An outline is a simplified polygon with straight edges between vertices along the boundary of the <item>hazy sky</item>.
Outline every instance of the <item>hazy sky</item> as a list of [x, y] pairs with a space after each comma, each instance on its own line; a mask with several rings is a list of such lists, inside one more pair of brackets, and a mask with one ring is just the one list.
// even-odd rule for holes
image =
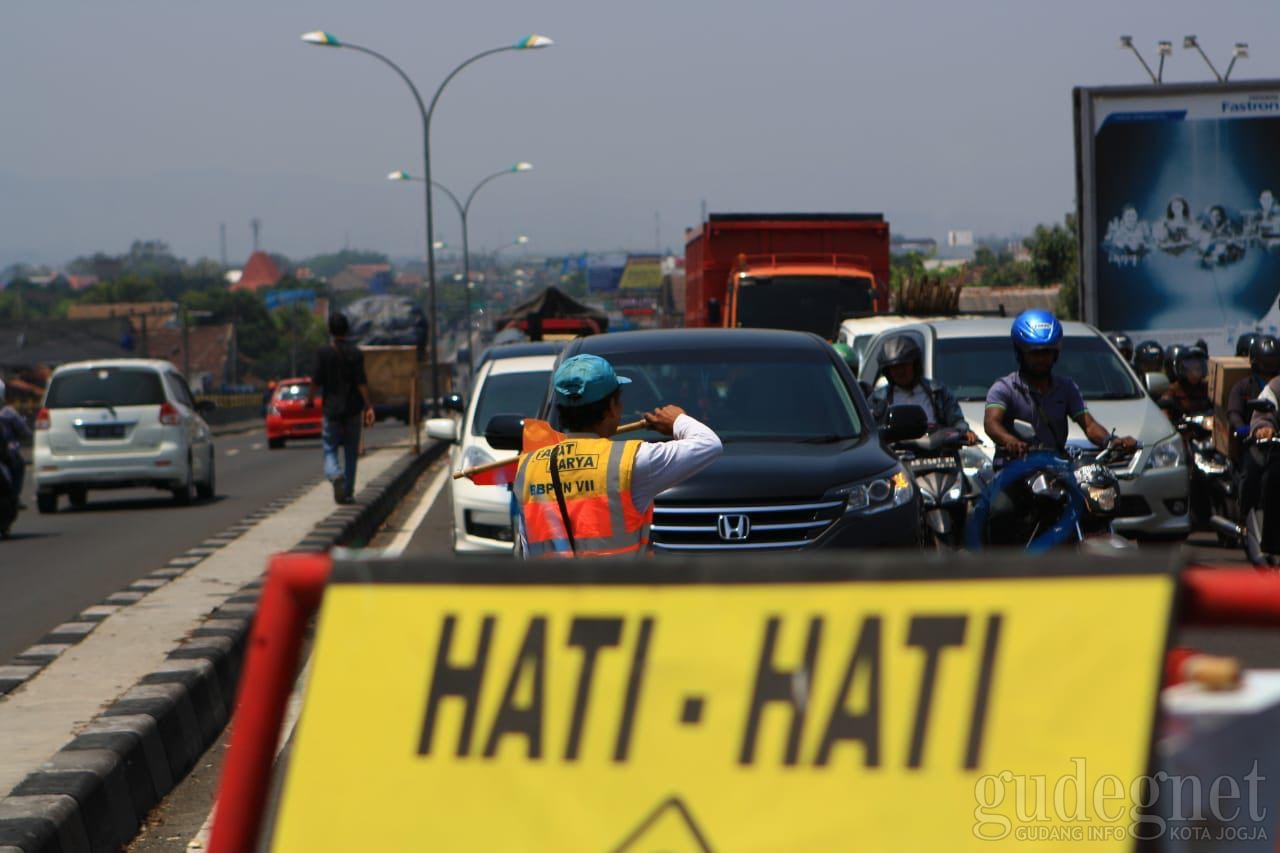
[[[350, 245], [408, 257], [423, 252], [422, 187], [385, 181], [393, 168], [422, 173], [421, 122], [407, 88], [386, 66], [353, 51], [308, 47], [298, 35], [318, 27], [383, 53], [406, 69], [427, 99], [452, 66], [474, 53], [538, 31], [557, 40], [550, 50], [500, 53], [467, 69], [448, 87], [433, 118], [433, 176], [463, 195], [480, 177], [523, 159], [536, 169], [485, 187], [471, 211], [471, 247], [492, 248], [524, 233], [540, 251], [655, 247], [655, 213], [662, 246], [679, 249], [704, 200], [712, 211], [884, 211], [896, 233], [942, 237], [950, 227], [1005, 234], [1061, 217], [1073, 204], [1072, 85], [1141, 84], [1147, 79], [1133, 55], [1116, 48], [1118, 34], [1131, 34], [1151, 64], [1160, 38], [1176, 42], [1165, 81], [1205, 80], [1209, 69], [1180, 39], [1194, 32], [1221, 70], [1235, 40], [1249, 41], [1253, 57], [1238, 64], [1233, 79], [1280, 78], [1280, 5], [1272, 0], [969, 0], [965, 2], [794, 0], [765, 3], [734, 0], [391, 2], [387, 0], [183, 0], [8, 1], [0, 18], [0, 265], [19, 258], [56, 263], [93, 251], [122, 252], [132, 239], [160, 239], [185, 258], [219, 257], [219, 223], [227, 223], [229, 259], [239, 264], [251, 249], [250, 219], [262, 219], [262, 247], [297, 258]], [[436, 196], [436, 238], [459, 243], [459, 221], [446, 199]]]

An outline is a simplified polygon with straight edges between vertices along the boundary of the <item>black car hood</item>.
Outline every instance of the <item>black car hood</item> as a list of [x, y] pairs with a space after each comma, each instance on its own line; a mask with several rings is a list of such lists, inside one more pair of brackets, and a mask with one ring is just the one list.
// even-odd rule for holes
[[873, 438], [827, 444], [811, 444], [780, 442], [725, 442], [723, 454], [707, 468], [685, 481], [663, 492], [658, 499], [664, 503], [694, 503], [729, 500], [744, 503], [781, 498], [812, 499], [821, 497], [830, 489], [882, 473], [894, 465], [895, 459]]

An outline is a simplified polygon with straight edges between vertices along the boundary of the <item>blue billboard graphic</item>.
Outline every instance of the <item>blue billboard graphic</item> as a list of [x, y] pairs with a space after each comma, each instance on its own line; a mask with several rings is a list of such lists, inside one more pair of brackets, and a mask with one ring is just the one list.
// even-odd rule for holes
[[1086, 295], [1093, 297], [1093, 320], [1100, 328], [1149, 334], [1165, 343], [1205, 336], [1215, 353], [1230, 349], [1238, 333], [1280, 325], [1280, 156], [1280, 117], [1271, 110], [1240, 109], [1241, 105], [1256, 102], [1276, 106], [1275, 94], [1158, 95], [1147, 92], [1133, 104], [1113, 97], [1096, 106], [1091, 215], [1086, 217], [1086, 250], [1092, 247], [1093, 282], [1086, 282]]

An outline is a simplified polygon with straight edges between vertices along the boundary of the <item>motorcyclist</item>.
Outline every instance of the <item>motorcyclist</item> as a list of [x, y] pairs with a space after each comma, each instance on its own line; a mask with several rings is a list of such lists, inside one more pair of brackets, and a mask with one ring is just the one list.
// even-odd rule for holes
[[833, 343], [833, 348], [841, 358], [850, 368], [856, 376], [858, 372], [859, 362], [858, 358], [854, 350], [848, 345], [842, 342]]
[[1211, 413], [1213, 409], [1213, 402], [1209, 396], [1207, 383], [1208, 355], [1198, 347], [1193, 346], [1178, 353], [1173, 364], [1175, 379], [1160, 399], [1160, 404], [1171, 420], [1176, 422], [1180, 417]]
[[1163, 373], [1164, 351], [1162, 346], [1154, 340], [1145, 340], [1137, 346], [1134, 353], [1133, 364], [1136, 372], [1143, 378], [1149, 373]]
[[887, 422], [889, 408], [896, 405], [915, 405], [924, 409], [930, 432], [941, 427], [949, 427], [963, 432], [967, 444], [976, 444], [978, 439], [964, 418], [958, 401], [944, 384], [923, 377], [923, 354], [917, 342], [910, 335], [899, 335], [888, 339], [880, 357], [881, 374], [888, 380], [874, 389], [869, 400], [873, 415], [881, 427]]
[[[1252, 412], [1247, 408], [1247, 402], [1261, 397], [1271, 381], [1280, 375], [1280, 343], [1272, 335], [1256, 336], [1249, 351], [1251, 373], [1233, 386], [1228, 399], [1227, 414], [1233, 442], [1248, 437], [1251, 431]], [[1240, 509], [1243, 514], [1258, 506], [1268, 461], [1272, 455], [1254, 448], [1246, 448], [1239, 455], [1241, 465], [1240, 494]]]
[[[1248, 503], [1242, 494], [1241, 506], [1244, 512], [1259, 506], [1265, 508], [1260, 546], [1263, 553], [1269, 555], [1280, 555], [1280, 452], [1255, 446], [1249, 448], [1248, 455], [1261, 472], [1258, 489], [1253, 503]], [[1270, 380], [1257, 399], [1271, 403], [1272, 410], [1254, 412], [1250, 425], [1250, 440], [1264, 440], [1274, 438], [1280, 430], [1280, 375]]]
[[[31, 432], [25, 420], [13, 407], [6, 404], [6, 390], [4, 381], [0, 379], [0, 464], [7, 470], [16, 495], [21, 496], [25, 469], [25, 463], [21, 454], [21, 444], [31, 439]], [[26, 508], [19, 498], [19, 508]]]
[[1132, 362], [1134, 359], [1134, 345], [1132, 339], [1126, 334], [1122, 332], [1115, 332], [1107, 335], [1108, 340], [1112, 343], [1121, 354], [1126, 362]]
[[[1020, 458], [1028, 452], [1029, 444], [1013, 432], [1014, 420], [1023, 420], [1033, 424], [1037, 444], [1065, 453], [1069, 429], [1068, 418], [1076, 422], [1095, 446], [1104, 447], [1111, 441], [1111, 433], [1094, 418], [1085, 404], [1079, 388], [1071, 378], [1053, 374], [1053, 367], [1062, 351], [1063, 326], [1051, 313], [1037, 308], [1019, 314], [1011, 326], [1011, 337], [1020, 369], [997, 380], [988, 391], [984, 420], [985, 432], [997, 444], [996, 461], [998, 465], [1010, 458]], [[1133, 452], [1137, 445], [1133, 437], [1125, 436], [1115, 439], [1122, 450]]]

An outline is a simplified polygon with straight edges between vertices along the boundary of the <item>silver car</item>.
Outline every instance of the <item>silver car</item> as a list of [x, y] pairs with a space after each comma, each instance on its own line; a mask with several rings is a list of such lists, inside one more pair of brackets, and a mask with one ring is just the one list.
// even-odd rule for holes
[[215, 457], [211, 431], [201, 415], [212, 408], [212, 403], [195, 401], [183, 376], [166, 360], [118, 359], [64, 364], [53, 373], [34, 427], [34, 465], [38, 511], [44, 513], [56, 512], [60, 494], [68, 495], [73, 508], [84, 507], [89, 490], [146, 487], [170, 490], [177, 504], [190, 504], [193, 490], [203, 500], [215, 495]]
[[[1054, 372], [1075, 379], [1094, 418], [1118, 435], [1132, 435], [1143, 443], [1143, 449], [1126, 463], [1114, 469], [1121, 482], [1121, 511], [1113, 526], [1116, 531], [1148, 537], [1177, 538], [1190, 533], [1188, 472], [1182, 440], [1148, 393], [1162, 390], [1165, 378], [1152, 376], [1150, 388], [1097, 329], [1082, 322], [1064, 322], [1063, 350]], [[858, 378], [871, 387], [880, 381], [880, 355], [887, 340], [898, 335], [911, 335], [923, 349], [925, 375], [945, 384], [957, 396], [966, 420], [983, 441], [988, 455], [995, 450], [983, 429], [986, 393], [995, 380], [1018, 369], [1010, 332], [1011, 319], [951, 319], [909, 324], [878, 334], [869, 345]], [[1082, 431], [1071, 421], [1068, 439], [1085, 439]]]

